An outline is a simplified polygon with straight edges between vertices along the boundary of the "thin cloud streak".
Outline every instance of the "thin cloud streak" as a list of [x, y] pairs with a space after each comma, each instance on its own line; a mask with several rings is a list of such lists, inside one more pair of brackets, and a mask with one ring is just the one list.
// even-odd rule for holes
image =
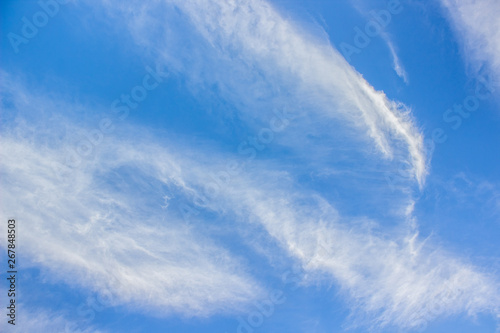
[[391, 55], [393, 59], [393, 68], [394, 70], [401, 79], [407, 84], [409, 84], [409, 82], [408, 75], [401, 62], [396, 51], [395, 47], [393, 43], [386, 34], [382, 35], [391, 53]]

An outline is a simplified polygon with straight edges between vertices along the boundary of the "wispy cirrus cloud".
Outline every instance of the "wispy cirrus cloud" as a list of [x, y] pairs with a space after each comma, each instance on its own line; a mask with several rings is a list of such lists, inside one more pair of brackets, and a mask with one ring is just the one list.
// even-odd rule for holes
[[[309, 134], [313, 125], [315, 134], [331, 136], [332, 128], [349, 136], [341, 141], [358, 142], [358, 151], [373, 151], [366, 148], [366, 142], [371, 142], [385, 159], [407, 162], [409, 171], [421, 185], [424, 181], [426, 173], [426, 157], [422, 136], [412, 118], [409, 108], [403, 104], [388, 98], [383, 92], [375, 90], [342, 56], [329, 42], [322, 37], [312, 35], [281, 15], [269, 4], [263, 1], [251, 0], [239, 2], [202, 2], [190, 1], [186, 2], [166, 1], [157, 6], [148, 7], [139, 3], [117, 4], [107, 1], [108, 9], [115, 14], [117, 10], [131, 17], [128, 27], [138, 43], [145, 46], [170, 68], [181, 73], [191, 75], [192, 80], [198, 84], [210, 83], [217, 85], [223, 97], [240, 106], [239, 110], [246, 119], [261, 119], [269, 115], [272, 108], [286, 100], [291, 112], [298, 117], [297, 124], [306, 123], [302, 131], [296, 130], [294, 137], [300, 132]], [[189, 19], [190, 25], [183, 20], [186, 36], [181, 39], [168, 25], [178, 23], [180, 15]], [[282, 143], [298, 150], [304, 147], [288, 136]], [[177, 56], [179, 52], [186, 55], [184, 63], [180, 63]], [[157, 24], [160, 11], [167, 22], [161, 21], [162, 27]], [[187, 40], [196, 40], [197, 46], [192, 46]], [[339, 122], [343, 122], [345, 128], [338, 130]], [[206, 68], [218, 68], [212, 72]], [[337, 149], [331, 145], [328, 149]], [[174, 9], [179, 8], [182, 14]], [[234, 79], [237, 72], [238, 80]]]
[[[66, 151], [74, 148], [73, 135], [89, 132], [88, 125], [76, 125], [70, 113], [63, 117], [61, 113], [76, 106], [42, 100], [10, 81], [1, 88], [10, 92], [15, 119], [2, 132], [2, 187], [13, 195], [2, 202], [2, 212], [15, 209], [27, 221], [21, 232], [28, 241], [25, 250], [32, 258], [32, 264], [58, 272], [57, 277], [66, 283], [97, 291], [107, 290], [113, 295], [114, 304], [137, 304], [162, 315], [174, 313], [196, 316], [242, 311], [248, 303], [260, 297], [265, 283], [254, 275], [262, 263], [248, 267], [249, 259], [233, 252], [230, 245], [216, 236], [224, 230], [232, 235], [244, 234], [257, 253], [266, 252], [260, 245], [278, 243], [282, 251], [267, 251], [267, 256], [298, 261], [305, 270], [304, 282], [322, 281], [335, 282], [346, 298], [355, 318], [368, 317], [362, 324], [380, 327], [412, 328], [441, 316], [467, 313], [473, 315], [483, 312], [498, 314], [498, 283], [486, 270], [471, 265], [459, 256], [419, 238], [417, 224], [411, 217], [411, 208], [398, 214], [400, 227], [386, 230], [362, 211], [353, 216], [336, 210], [335, 201], [296, 181], [302, 169], [271, 158], [257, 159], [215, 187], [212, 176], [223, 170], [231, 158], [211, 147], [203, 149], [146, 134], [137, 127], [125, 125], [109, 136], [79, 168], [65, 166]], [[275, 106], [286, 100], [292, 112], [291, 125], [276, 143], [293, 149], [294, 157], [302, 158], [321, 149], [349, 157], [346, 165], [330, 165], [330, 160], [307, 164], [307, 173], [328, 177], [335, 174], [351, 180], [364, 176], [357, 168], [360, 163], [376, 175], [390, 165], [380, 162], [386, 158], [406, 165], [421, 185], [427, 172], [422, 137], [407, 108], [374, 88], [354, 70], [328, 42], [309, 35], [263, 1], [179, 1], [150, 3], [105, 1], [121, 10], [137, 43], [179, 74], [188, 75], [193, 89], [201, 90], [214, 83], [216, 92], [235, 105], [249, 129], [258, 127]], [[24, 110], [42, 108], [53, 111], [50, 121], [36, 122]], [[178, 208], [185, 204], [195, 210], [187, 223]], [[411, 194], [392, 202], [393, 207], [411, 205]], [[268, 237], [252, 238], [254, 227], [259, 228]], [[186, 27], [188, 39], [173, 28]], [[379, 150], [377, 154], [364, 146], [367, 141]], [[301, 138], [318, 134], [314, 144]], [[367, 198], [355, 197], [359, 205], [365, 204]], [[200, 42], [201, 48], [190, 44], [190, 38]], [[386, 188], [375, 176], [374, 186]], [[362, 181], [359, 188], [368, 186]]]
[[474, 73], [480, 72], [481, 67], [485, 66], [496, 75], [500, 75], [500, 23], [498, 19], [500, 12], [500, 2], [493, 0], [441, 0], [441, 3], [444, 7], [454, 28], [457, 32], [464, 48], [465, 57], [471, 66]]
[[[260, 164], [255, 170], [235, 179], [220, 192], [218, 197], [197, 208], [212, 211], [225, 211], [248, 223], [259, 225], [274, 239], [278, 242], [286, 253], [304, 268], [303, 285], [320, 281], [335, 282], [351, 311], [351, 326], [368, 326], [374, 328], [393, 327], [410, 330], [422, 328], [436, 319], [465, 314], [472, 317], [486, 313], [497, 317], [500, 313], [500, 285], [493, 272], [476, 266], [460, 256], [450, 252], [438, 245], [434, 238], [420, 238], [416, 221], [393, 228], [385, 228], [376, 221], [367, 217], [344, 216], [331, 204], [316, 194], [302, 191], [292, 185], [285, 186], [287, 177], [282, 175], [279, 183], [272, 180], [280, 178], [280, 173], [270, 170], [263, 173], [264, 166]], [[413, 220], [410, 210], [400, 215], [400, 221]]]
[[495, 277], [437, 246], [431, 241], [419, 238], [417, 231], [409, 229], [395, 231], [381, 230], [375, 221], [364, 219], [358, 220], [340, 216], [333, 207], [320, 199], [315, 206], [301, 206], [298, 200], [285, 196], [272, 196], [280, 199], [272, 201], [263, 199], [270, 196], [267, 192], [260, 197], [254, 193], [249, 200], [248, 206], [255, 219], [264, 225], [267, 231], [278, 240], [288, 252], [302, 264], [306, 272], [305, 281], [314, 282], [332, 278], [339, 286], [352, 310], [352, 326], [366, 325], [374, 327], [397, 327], [405, 329], [421, 328], [437, 318], [461, 314], [476, 315], [480, 313], [490, 313], [498, 316], [500, 310], [498, 306], [500, 300], [499, 285]]
[[[139, 45], [145, 46], [170, 68], [191, 78], [191, 84], [204, 87], [215, 82], [220, 94], [244, 111], [253, 111], [245, 119], [262, 118], [270, 109], [258, 110], [255, 105], [273, 106], [274, 99], [263, 91], [268, 87], [271, 92], [287, 90], [293, 101], [306, 106], [312, 120], [306, 124], [320, 130], [317, 121], [343, 122], [352, 125], [351, 136], [368, 137], [386, 157], [395, 157], [405, 163], [404, 154], [393, 152], [403, 146], [409, 157], [408, 163], [417, 180], [422, 184], [427, 173], [422, 137], [404, 105], [391, 100], [382, 92], [377, 91], [353, 69], [329, 43], [312, 37], [291, 22], [285, 19], [269, 5], [261, 1], [223, 2], [163, 2], [157, 7], [149, 7], [141, 3], [113, 4], [112, 13], [117, 8], [133, 17], [128, 26]], [[471, 265], [437, 247], [429, 246], [419, 239], [416, 229], [405, 229], [397, 231], [373, 232], [374, 223], [368, 219], [358, 227], [347, 227], [354, 219], [341, 217], [324, 198], [303, 207], [298, 203], [309, 200], [300, 195], [266, 188], [265, 183], [282, 186], [276, 179], [289, 178], [285, 173], [253, 184], [249, 179], [258, 179], [256, 174], [231, 178], [230, 184], [222, 190], [219, 197], [207, 203], [196, 205], [196, 209], [208, 209], [210, 213], [229, 212], [244, 221], [252, 221], [263, 227], [269, 235], [278, 240], [289, 255], [299, 261], [314, 276], [327, 275], [338, 283], [352, 301], [353, 308], [369, 314], [373, 325], [414, 328], [423, 322], [444, 315], [463, 313], [497, 312], [498, 288], [495, 280]], [[200, 172], [189, 175], [193, 192], [207, 185]], [[188, 38], [179, 36], [169, 25], [179, 23], [186, 27]], [[255, 162], [259, 173], [273, 174], [268, 165]], [[204, 165], [205, 172], [217, 172], [218, 167]], [[197, 48], [188, 43], [191, 38], [205, 46]], [[256, 96], [273, 102], [261, 104], [254, 102]], [[429, 309], [429, 303], [443, 308], [438, 312]], [[300, 135], [300, 130], [292, 127], [290, 136]], [[189, 162], [189, 170], [197, 170], [196, 165]], [[180, 49], [184, 62], [175, 56]], [[190, 19], [190, 26], [178, 16]], [[442, 302], [442, 294], [452, 295]], [[480, 291], [474, 286], [478, 284], [485, 286]], [[181, 40], [190, 46], [180, 46]], [[158, 12], [167, 22], [161, 21]], [[308, 149], [305, 144], [300, 152]]]
[[391, 55], [393, 59], [393, 68], [397, 75], [408, 85], [409, 81], [408, 75], [400, 60], [395, 47], [391, 39], [385, 34], [383, 34], [383, 37], [390, 51]]
[[[146, 305], [148, 312], [161, 314], [176, 313], [187, 316], [204, 316], [215, 313], [236, 311], [260, 295], [262, 289], [245, 268], [225, 249], [208, 237], [186, 225], [179, 214], [169, 214], [162, 207], [168, 189], [174, 192], [188, 192], [175, 157], [164, 150], [158, 156], [153, 146], [142, 152], [141, 145], [120, 143], [111, 138], [97, 149], [94, 155], [77, 169], [66, 165], [67, 152], [73, 148], [70, 134], [89, 132], [89, 128], [77, 126], [60, 113], [71, 114], [76, 107], [61, 101], [53, 101], [33, 95], [14, 82], [3, 82], [2, 93], [9, 98], [9, 115], [14, 116], [2, 130], [2, 187], [9, 195], [3, 198], [1, 205], [2, 217], [7, 218], [6, 214], [15, 214], [20, 220], [18, 231], [23, 240], [23, 253], [30, 258], [29, 265], [40, 267], [51, 274], [52, 280], [83, 287], [112, 298], [111, 305], [125, 304], [135, 309]], [[46, 118], [36, 120], [32, 110], [52, 110], [45, 113]]]
[[3, 332], [36, 333], [62, 333], [105, 333], [109, 331], [99, 329], [92, 325], [86, 327], [82, 327], [75, 321], [68, 319], [68, 317], [63, 311], [59, 312], [52, 312], [46, 309], [26, 306], [25, 304], [18, 304], [17, 312], [24, 314], [16, 319], [16, 325], [14, 326], [7, 324], [5, 320], [0, 321], [0, 326]]
[[[412, 329], [438, 317], [466, 313], [473, 315], [485, 312], [498, 313], [498, 283], [487, 273], [419, 237], [415, 224], [405, 224], [395, 229], [381, 229], [376, 221], [362, 216], [351, 217], [340, 214], [333, 205], [316, 193], [295, 184], [291, 175], [266, 161], [254, 161], [253, 167], [240, 171], [216, 184], [212, 176], [224, 169], [228, 157], [212, 149], [203, 151], [155, 136], [133, 135], [133, 141], [118, 133], [108, 137], [97, 148], [93, 157], [74, 170], [66, 166], [64, 151], [71, 146], [71, 135], [52, 130], [52, 126], [73, 133], [89, 131], [63, 118], [49, 124], [29, 121], [19, 122], [23, 112], [13, 112], [19, 116], [2, 135], [2, 186], [11, 195], [2, 202], [2, 212], [14, 211], [25, 219], [19, 230], [25, 240], [23, 250], [32, 258], [30, 264], [51, 272], [52, 276], [70, 285], [107, 293], [112, 305], [140, 305], [149, 312], [164, 315], [172, 313], [195, 316], [243, 311], [245, 306], [261, 296], [264, 282], [253, 278], [249, 271], [266, 264], [247, 267], [241, 263], [247, 260], [232, 252], [228, 243], [216, 239], [221, 230], [229, 230], [234, 235], [245, 235], [250, 248], [277, 261], [292, 259], [304, 268], [303, 284], [332, 280], [339, 287], [355, 319], [353, 325]], [[10, 89], [10, 103], [18, 110], [41, 104], [36, 97], [25, 91]], [[179, 208], [188, 203], [193, 211], [186, 223]], [[145, 133], [138, 128], [127, 126], [122, 130], [127, 133]], [[283, 251], [266, 251], [275, 241]], [[255, 237], [256, 228], [264, 231], [267, 237]], [[72, 108], [60, 102], [48, 106], [60, 105], [67, 112]], [[401, 213], [400, 220], [411, 219], [411, 215]], [[9, 83], [8, 87], [20, 87]]]
[[276, 67], [283, 73], [294, 78], [309, 91], [317, 89], [329, 101], [328, 106], [324, 105], [321, 111], [328, 115], [335, 117], [340, 116], [348, 119], [359, 125], [361, 120], [368, 130], [369, 135], [385, 156], [392, 156], [393, 146], [391, 135], [406, 143], [411, 157], [414, 172], [418, 181], [423, 182], [425, 175], [425, 155], [421, 135], [410, 120], [401, 111], [406, 107], [388, 99], [383, 92], [378, 92], [349, 65], [336, 49], [324, 42], [316, 41], [291, 22], [284, 19], [268, 4], [262, 1], [247, 1], [237, 5], [229, 2], [225, 3], [211, 4], [204, 3], [182, 4], [180, 8], [186, 8], [198, 29], [210, 41], [226, 48], [239, 50], [242, 56], [265, 70]]

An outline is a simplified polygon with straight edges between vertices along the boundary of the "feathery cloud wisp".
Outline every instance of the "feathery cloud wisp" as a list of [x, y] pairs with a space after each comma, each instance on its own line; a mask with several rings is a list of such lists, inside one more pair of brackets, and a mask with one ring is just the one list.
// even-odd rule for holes
[[[108, 137], [96, 148], [95, 155], [76, 169], [66, 167], [64, 151], [72, 144], [51, 126], [77, 133], [83, 130], [67, 121], [55, 123], [52, 119], [50, 127], [45, 124], [21, 123], [2, 133], [3, 148], [0, 153], [5, 162], [2, 166], [2, 185], [11, 195], [2, 202], [2, 213], [8, 207], [26, 218], [20, 232], [25, 240], [24, 251], [32, 257], [32, 264], [46, 269], [66, 283], [108, 293], [114, 304], [138, 304], [158, 314], [179, 313], [188, 316], [202, 316], [243, 310], [248, 303], [262, 296], [262, 289], [232, 253], [203, 232], [211, 215], [231, 220], [231, 230], [251, 236], [250, 225], [260, 226], [271, 238], [265, 242], [277, 241], [287, 255], [300, 263], [307, 273], [304, 281], [334, 280], [351, 302], [351, 310], [369, 315], [368, 325], [411, 328], [442, 315], [464, 313], [475, 314], [483, 311], [498, 312], [498, 285], [487, 274], [434, 246], [429, 246], [419, 240], [415, 230], [377, 232], [377, 223], [364, 218], [343, 217], [319, 195], [301, 190], [285, 172], [276, 170], [265, 161], [255, 161], [255, 168], [240, 172], [218, 188], [210, 198], [200, 199], [213, 185], [212, 175], [223, 169], [224, 158], [214, 150], [207, 154], [184, 146], [182, 156], [176, 153], [175, 144], [137, 135], [133, 141], [114, 135]], [[175, 205], [164, 206], [164, 197], [185, 198], [198, 212], [186, 226]], [[14, 104], [18, 110], [42, 103], [25, 91], [15, 93], [16, 84], [9, 84]], [[428, 305], [433, 303], [441, 309], [437, 312]], [[138, 130], [128, 126], [127, 134]]]
[[[164, 150], [159, 156], [151, 147], [142, 154], [141, 147], [113, 141], [101, 144], [92, 156], [76, 169], [66, 165], [67, 152], [72, 146], [70, 133], [83, 133], [87, 131], [58, 116], [63, 109], [68, 115], [75, 106], [39, 98], [12, 82], [3, 84], [2, 92], [10, 94], [10, 100], [15, 109], [17, 120], [2, 131], [1, 168], [2, 188], [9, 194], [1, 202], [2, 215], [8, 211], [24, 218], [18, 227], [24, 241], [23, 251], [30, 259], [31, 265], [42, 267], [51, 273], [53, 277], [70, 284], [75, 284], [110, 297], [113, 305], [122, 304], [146, 306], [151, 313], [177, 313], [189, 316], [204, 316], [214, 313], [237, 311], [261, 294], [261, 288], [229, 252], [201, 233], [185, 224], [179, 214], [170, 214], [162, 208], [165, 188], [182, 193], [185, 189], [175, 157]], [[59, 110], [40, 121], [22, 119], [33, 109]], [[151, 170], [147, 161], [154, 161], [156, 169]]]
[[[163, 3], [161, 9], [147, 8], [141, 4], [115, 4], [108, 7], [113, 12], [119, 8], [126, 15], [130, 15], [129, 27], [137, 42], [156, 52], [169, 66], [185, 74], [208, 64], [221, 70], [211, 74], [203, 70], [204, 80], [207, 76], [225, 89], [229, 97], [241, 101], [252, 99], [247, 86], [241, 86], [249, 77], [251, 81], [262, 74], [277, 89], [288, 90], [296, 105], [308, 105], [307, 111], [314, 120], [315, 124], [342, 120], [356, 131], [356, 137], [349, 140], [371, 139], [384, 157], [390, 159], [407, 160], [413, 175], [420, 185], [424, 184], [426, 173], [426, 159], [423, 138], [410, 116], [410, 110], [403, 104], [389, 99], [383, 92], [375, 90], [342, 56], [328, 41], [312, 35], [281, 15], [269, 4], [260, 0], [248, 0], [239, 2], [227, 1], [210, 2], [204, 1], [170, 1]], [[168, 4], [177, 7], [189, 18], [196, 32], [187, 33], [194, 39], [202, 37], [209, 46], [204, 53], [197, 58], [196, 54], [201, 52], [194, 48], [186, 53], [190, 66], [183, 66], [173, 54], [178, 54], [175, 32], [168, 28], [159, 29], [154, 22], [158, 22], [158, 11], [167, 16], [167, 27], [169, 19], [175, 20], [175, 15], [169, 15]], [[235, 82], [233, 74], [223, 74], [228, 65], [244, 70]], [[252, 109], [249, 117], [261, 117], [267, 113]], [[209, 63], [211, 58], [226, 59], [217, 66]], [[147, 36], [155, 36], [154, 40]]]
[[478, 72], [482, 66], [487, 66], [497, 77], [500, 76], [500, 21], [498, 18], [500, 15], [500, 2], [493, 0], [441, 0], [442, 5], [446, 8], [450, 21], [462, 40], [467, 60], [471, 63], [474, 73]]

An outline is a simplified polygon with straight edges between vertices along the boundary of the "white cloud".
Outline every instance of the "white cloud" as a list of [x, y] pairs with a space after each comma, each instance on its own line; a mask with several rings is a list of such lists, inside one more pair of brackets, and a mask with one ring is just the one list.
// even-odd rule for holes
[[[207, 175], [222, 170], [224, 157], [213, 152], [205, 155], [189, 146], [182, 155], [176, 152], [176, 143], [143, 138], [134, 143], [115, 134], [106, 138], [80, 168], [70, 169], [64, 165], [66, 150], [75, 146], [68, 139], [68, 133], [80, 133], [87, 129], [60, 120], [50, 126], [39, 124], [18, 125], [11, 131], [2, 131], [2, 188], [11, 195], [2, 201], [2, 217], [9, 210], [24, 218], [22, 233], [27, 240], [25, 250], [33, 256], [35, 263], [57, 272], [60, 279], [71, 284], [75, 283], [97, 291], [108, 290], [117, 302], [148, 305], [160, 313], [178, 312], [187, 315], [205, 315], [236, 310], [259, 296], [261, 289], [237, 258], [203, 233], [202, 217], [193, 217], [196, 228], [182, 224], [180, 216], [174, 212], [174, 198], [193, 200], [212, 182]], [[377, 231], [377, 225], [369, 220], [344, 218], [325, 200], [295, 187], [288, 172], [275, 172], [272, 163], [255, 161], [254, 171], [246, 171], [233, 177], [208, 203], [200, 204], [195, 209], [207, 209], [218, 216], [231, 216], [238, 225], [235, 232], [244, 232], [248, 221], [260, 226], [306, 269], [308, 282], [326, 277], [335, 281], [350, 298], [354, 308], [370, 315], [370, 324], [415, 327], [419, 320], [466, 312], [472, 315], [482, 311], [498, 312], [498, 284], [485, 273], [438, 248], [420, 241], [415, 230]], [[318, 107], [310, 110], [320, 115], [312, 120], [343, 119], [353, 124], [355, 135], [363, 136], [365, 131], [387, 157], [403, 158], [393, 152], [403, 144], [409, 153], [412, 170], [419, 182], [423, 183], [426, 172], [422, 137], [406, 112], [406, 107], [388, 99], [383, 92], [376, 91], [328, 44], [308, 36], [262, 1], [220, 2], [184, 1], [178, 4], [213, 48], [206, 57], [217, 55], [256, 76], [262, 75], [275, 80], [276, 87], [286, 83], [298, 93], [297, 99]], [[123, 4], [129, 12], [134, 12], [133, 33], [142, 46], [154, 43], [145, 32], [146, 22], [156, 22], [144, 3], [137, 11], [135, 5]], [[219, 80], [218, 67], [210, 74], [228, 96], [235, 92], [237, 99], [253, 99], [243, 94], [247, 76], [237, 77], [233, 83], [226, 76]], [[213, 69], [202, 69], [197, 54], [182, 64], [164, 44], [158, 43], [156, 50], [178, 71], [193, 67], [201, 73]], [[16, 100], [29, 106], [42, 104], [21, 92]], [[170, 42], [178, 39], [168, 21], [162, 36]], [[66, 133], [51, 132], [55, 128], [66, 128]], [[138, 130], [126, 127], [129, 137]], [[164, 197], [169, 198], [169, 206], [165, 207]]]
[[[298, 189], [287, 172], [277, 171], [266, 161], [254, 161], [253, 167], [237, 172], [212, 192], [214, 181], [211, 176], [225, 169], [225, 157], [214, 151], [201, 152], [163, 138], [160, 143], [137, 128], [124, 126], [123, 131], [128, 136], [108, 135], [79, 168], [71, 169], [64, 165], [67, 149], [72, 148], [71, 135], [62, 135], [54, 129], [67, 127], [68, 133], [78, 133], [84, 129], [62, 120], [55, 123], [53, 119], [47, 122], [15, 123], [2, 132], [2, 188], [10, 195], [1, 202], [2, 216], [15, 214], [20, 217], [19, 234], [23, 236], [23, 251], [32, 258], [32, 263], [49, 272], [52, 278], [103, 293], [115, 304], [132, 304], [145, 307], [149, 313], [167, 314], [173, 312], [188, 316], [241, 311], [249, 302], [262, 296], [262, 289], [250, 276], [242, 262], [246, 258], [238, 258], [210, 239], [210, 229], [225, 228], [220, 222], [229, 218], [233, 232], [253, 237], [252, 225], [263, 229], [272, 239], [250, 239], [248, 243], [256, 247], [277, 241], [287, 255], [301, 263], [306, 272], [305, 282], [334, 281], [348, 298], [357, 325], [364, 316], [362, 324], [410, 328], [444, 315], [487, 312], [498, 313], [498, 284], [493, 278], [439, 248], [419, 239], [415, 230], [406, 227], [380, 232], [376, 223], [367, 218], [344, 218], [326, 201], [314, 193]], [[13, 104], [20, 108], [41, 105], [40, 101], [24, 91], [17, 93], [11, 89]], [[179, 203], [187, 202], [199, 212], [184, 225], [178, 211]], [[217, 225], [210, 224], [210, 214], [218, 216]], [[71, 106], [56, 102], [64, 109], [71, 113]], [[164, 207], [165, 195], [170, 199], [169, 207]], [[401, 219], [408, 218], [408, 212], [401, 212]], [[284, 252], [266, 254], [275, 258]], [[187, 199], [172, 204], [174, 198]], [[17, 88], [14, 83], [5, 86]]]
[[498, 77], [500, 74], [500, 19], [500, 3], [496, 0], [441, 0], [442, 5], [446, 8], [453, 26], [459, 34], [464, 46], [466, 59], [471, 63], [474, 73], [478, 72], [484, 65]]
[[[377, 223], [366, 219], [351, 219], [340, 216], [337, 211], [321, 198], [314, 200], [302, 198], [298, 195], [287, 194], [276, 189], [275, 185], [266, 187], [258, 180], [259, 187], [252, 186], [250, 181], [238, 186], [244, 190], [227, 194], [239, 200], [231, 203], [242, 216], [248, 214], [250, 221], [262, 224], [269, 234], [279, 241], [289, 254], [300, 262], [306, 271], [305, 282], [329, 281], [334, 280], [347, 299], [353, 312], [353, 326], [366, 325], [377, 327], [395, 326], [404, 329], [416, 329], [438, 318], [462, 314], [474, 316], [480, 313], [500, 314], [500, 291], [497, 279], [491, 274], [433, 244], [431, 240], [422, 240], [415, 229], [402, 228], [381, 231]], [[252, 179], [259, 179], [255, 174]]]
[[392, 156], [390, 133], [406, 142], [411, 156], [415, 174], [419, 182], [423, 182], [425, 175], [425, 159], [421, 134], [417, 131], [412, 122], [401, 113], [400, 105], [388, 99], [384, 93], [377, 91], [350, 66], [335, 48], [330, 45], [309, 36], [277, 13], [269, 4], [258, 0], [237, 3], [229, 1], [215, 4], [202, 1], [178, 4], [187, 11], [199, 29], [207, 39], [224, 47], [239, 50], [242, 57], [266, 70], [277, 68], [299, 81], [299, 84], [305, 86], [307, 91], [317, 90], [326, 96], [330, 96], [328, 105], [323, 111], [341, 115], [359, 124], [360, 117], [367, 127], [369, 135], [386, 156]]
[[[152, 308], [153, 312], [165, 313], [174, 312], [187, 315], [206, 315], [216, 312], [233, 312], [259, 295], [260, 289], [229, 253], [209, 239], [183, 225], [180, 217], [170, 216], [162, 211], [159, 204], [156, 210], [147, 196], [147, 186], [144, 182], [152, 181], [175, 187], [179, 185], [175, 177], [170, 175], [169, 179], [157, 179], [158, 175], [148, 174], [143, 160], [156, 159], [166, 173], [174, 173], [169, 169], [170, 157], [163, 154], [164, 160], [158, 160], [159, 156], [145, 154], [124, 146], [111, 147], [119, 152], [104, 151], [113, 161], [100, 156], [88, 166], [70, 172], [63, 164], [64, 149], [51, 149], [24, 141], [3, 136], [2, 160], [7, 161], [2, 168], [2, 186], [9, 195], [2, 203], [2, 217], [9, 213], [19, 217], [19, 232], [24, 241], [23, 251], [30, 256], [34, 265], [45, 267], [48, 272], [67, 283], [81, 285], [99, 293], [108, 292], [113, 296], [116, 304], [125, 303]], [[128, 179], [128, 171], [133, 173]]]
[[[191, 190], [185, 187], [176, 158], [164, 149], [157, 151], [153, 146], [143, 147], [138, 143], [121, 142], [111, 136], [94, 148], [94, 152], [77, 169], [65, 165], [68, 151], [75, 148], [71, 141], [72, 135], [90, 131], [56, 116], [63, 109], [67, 115], [73, 112], [74, 106], [59, 102], [51, 103], [32, 95], [11, 81], [3, 85], [2, 92], [10, 94], [10, 101], [17, 109], [18, 119], [2, 130], [0, 155], [2, 160], [1, 175], [2, 188], [8, 195], [1, 200], [1, 214], [4, 219], [11, 215], [18, 218], [18, 232], [23, 241], [23, 253], [30, 258], [30, 264], [40, 267], [51, 276], [51, 280], [84, 287], [112, 298], [111, 305], [128, 304], [134, 309], [147, 308], [148, 313], [176, 313], [188, 316], [204, 316], [214, 313], [241, 311], [247, 304], [258, 297], [262, 291], [244, 266], [225, 249], [203, 234], [203, 228], [193, 229], [184, 223], [179, 213], [163, 209], [164, 192], [172, 191], [175, 195]], [[59, 110], [44, 120], [34, 120], [35, 116], [22, 122], [22, 115], [30, 114], [30, 109]], [[2, 238], [2, 247], [7, 246]]]
[[[322, 37], [313, 36], [282, 16], [268, 4], [260, 0], [236, 1], [170, 1], [182, 10], [182, 18], [187, 15], [198, 34], [182, 20], [184, 36], [177, 36], [171, 25], [178, 24], [177, 12], [164, 3], [159, 7], [145, 8], [145, 4], [133, 5], [114, 4], [111, 8], [122, 8], [122, 15], [131, 15], [129, 27], [138, 43], [157, 53], [169, 67], [184, 74], [192, 74], [194, 84], [209, 80], [220, 88], [222, 94], [237, 106], [249, 101], [255, 107], [247, 109], [246, 118], [265, 118], [273, 107], [273, 103], [257, 104], [264, 98], [273, 101], [272, 93], [286, 90], [288, 106], [302, 117], [298, 122], [308, 123], [303, 131], [297, 130], [294, 134], [311, 131], [309, 125], [314, 126], [314, 132], [330, 137], [341, 121], [345, 125], [343, 131], [350, 136], [334, 144], [339, 145], [346, 141], [357, 142], [367, 139], [372, 141], [385, 158], [408, 162], [409, 170], [420, 184], [424, 182], [427, 171], [422, 136], [410, 116], [410, 110], [403, 104], [390, 100], [382, 91], [377, 91]], [[306, 147], [298, 140], [288, 139], [282, 143], [307, 152], [314, 147]], [[205, 43], [209, 46], [195, 47], [190, 44], [194, 38], [199, 45]], [[165, 18], [157, 25], [159, 12]], [[179, 53], [185, 61], [184, 65], [179, 62]], [[188, 52], [185, 45], [191, 45]], [[131, 13], [141, 12], [140, 16]], [[265, 83], [259, 81], [263, 76]]]
[[6, 323], [6, 319], [0, 322], [0, 328], [2, 328], [2, 332], [8, 333], [12, 332], [21, 333], [104, 333], [108, 331], [104, 330], [101, 330], [91, 325], [87, 327], [82, 327], [75, 321], [69, 320], [65, 314], [61, 312], [52, 312], [42, 308], [33, 308], [27, 307], [23, 304], [18, 304], [17, 311], [16, 325], [14, 326]]
[[383, 37], [386, 42], [391, 53], [391, 55], [393, 59], [393, 68], [394, 70], [401, 79], [408, 85], [409, 81], [408, 75], [401, 62], [397, 54], [395, 47], [393, 43], [386, 34], [383, 34]]

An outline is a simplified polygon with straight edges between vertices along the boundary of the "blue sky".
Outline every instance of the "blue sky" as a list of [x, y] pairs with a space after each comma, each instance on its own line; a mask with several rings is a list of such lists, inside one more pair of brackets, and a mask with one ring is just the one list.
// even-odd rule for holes
[[[366, 1], [231, 0], [91, 1], [42, 0], [1, 2], [1, 99], [0, 146], [1, 218], [17, 220], [18, 297], [15, 328], [2, 317], [1, 332], [386, 332], [498, 332], [500, 328], [500, 168], [500, 97], [500, 5], [497, 0]], [[7, 302], [6, 259], [0, 289], [4, 306]], [[6, 253], [7, 237], [0, 237], [0, 245]], [[7, 235], [7, 224], [2, 222], [2, 234]]]

